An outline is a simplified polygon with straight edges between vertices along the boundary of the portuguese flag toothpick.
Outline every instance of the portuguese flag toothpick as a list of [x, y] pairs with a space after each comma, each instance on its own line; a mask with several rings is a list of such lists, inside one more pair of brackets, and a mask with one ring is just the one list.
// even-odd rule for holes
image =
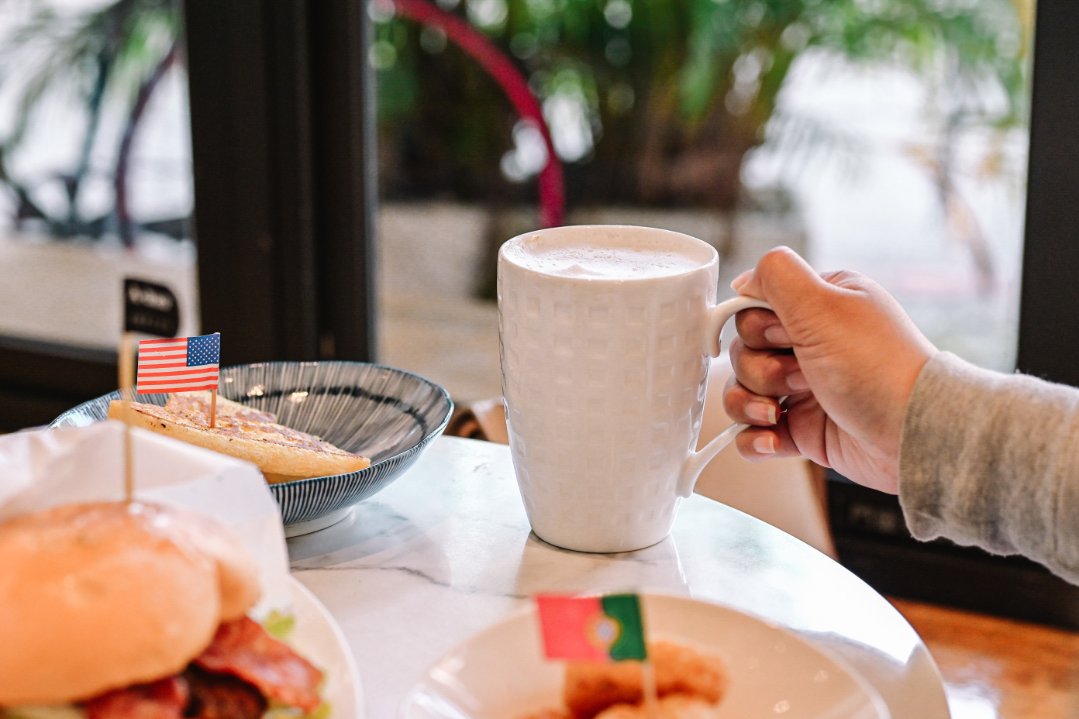
[[602, 596], [574, 596], [538, 595], [536, 600], [545, 655], [549, 659], [562, 659], [582, 661], [601, 661], [646, 660], [647, 656], [639, 598], [637, 594], [614, 594]]

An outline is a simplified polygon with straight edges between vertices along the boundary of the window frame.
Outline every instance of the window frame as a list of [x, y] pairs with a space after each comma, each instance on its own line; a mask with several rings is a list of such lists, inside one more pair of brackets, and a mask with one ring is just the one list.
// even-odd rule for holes
[[203, 331], [219, 331], [228, 338], [229, 364], [273, 360], [347, 359], [370, 362], [375, 356], [373, 217], [376, 196], [373, 73], [366, 61], [372, 28], [363, 3], [356, 0], [287, 0], [236, 0], [223, 4], [207, 0], [187, 0], [186, 12], [200, 296]]
[[1079, 132], [1079, 81], [1079, 53], [1075, 53], [1075, 38], [1079, 36], [1079, 16], [1070, 0], [1037, 0], [1036, 7], [1027, 193], [1016, 370], [1061, 383], [1079, 386], [1079, 276]]

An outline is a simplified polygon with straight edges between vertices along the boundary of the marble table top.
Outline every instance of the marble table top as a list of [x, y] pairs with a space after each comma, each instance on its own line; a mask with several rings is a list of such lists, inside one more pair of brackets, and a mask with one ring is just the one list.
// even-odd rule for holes
[[323, 530], [288, 540], [292, 574], [317, 596], [339, 623], [356, 658], [366, 698], [366, 719], [392, 719], [405, 696], [434, 662], [449, 649], [527, 603], [538, 592], [661, 591], [718, 602], [783, 625], [809, 641], [847, 659], [877, 690], [896, 719], [930, 719], [949, 716], [938, 669], [918, 635], [886, 599], [829, 557], [773, 527], [713, 500], [694, 495], [682, 504], [671, 536], [657, 545], [637, 552], [608, 555], [574, 553], [546, 544], [530, 533], [506, 445], [443, 436], [433, 443], [411, 469], [388, 488], [359, 505], [344, 521]]

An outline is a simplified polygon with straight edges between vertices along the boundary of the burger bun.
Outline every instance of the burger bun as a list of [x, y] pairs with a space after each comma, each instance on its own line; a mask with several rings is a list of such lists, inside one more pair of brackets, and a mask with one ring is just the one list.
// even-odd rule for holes
[[96, 502], [58, 506], [0, 523], [0, 639], [0, 706], [72, 703], [110, 690], [177, 674], [210, 643], [220, 622], [242, 616], [257, 600], [260, 592], [254, 560], [235, 536], [206, 517], [177, 508], [139, 502]]

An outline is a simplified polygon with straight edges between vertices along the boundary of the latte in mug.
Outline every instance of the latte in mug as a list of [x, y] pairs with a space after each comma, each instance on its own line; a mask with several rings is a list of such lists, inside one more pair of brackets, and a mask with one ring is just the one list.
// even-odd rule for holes
[[558, 246], [542, 240], [543, 235], [536, 235], [505, 247], [507, 260], [535, 272], [556, 276], [619, 280], [647, 279], [682, 274], [698, 267], [700, 259], [656, 246], [652, 243], [632, 242], [616, 245], [578, 245]]
[[689, 236], [660, 229], [614, 226], [573, 226], [530, 232], [508, 241], [500, 250], [498, 265], [500, 352], [511, 452], [522, 498], [533, 530], [544, 541], [570, 549], [595, 552], [629, 551], [654, 544], [669, 534], [681, 498], [689, 495], [703, 465], [721, 449], [714, 444], [694, 453], [700, 429], [709, 358], [718, 352], [718, 332], [735, 310], [764, 304], [744, 297], [717, 306], [718, 254], [710, 245]]

